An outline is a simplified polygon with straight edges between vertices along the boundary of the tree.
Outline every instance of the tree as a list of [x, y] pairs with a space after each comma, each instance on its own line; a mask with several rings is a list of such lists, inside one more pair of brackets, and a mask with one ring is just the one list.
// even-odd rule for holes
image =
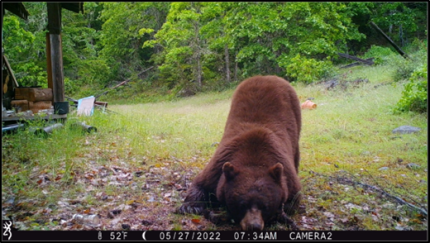
[[172, 88], [178, 84], [182, 87], [188, 86], [192, 86], [193, 81], [197, 82], [194, 88], [201, 89], [202, 85], [202, 57], [205, 50], [205, 43], [200, 35], [201, 21], [201, 8], [206, 3], [182, 2], [171, 3], [171, 7], [165, 22], [162, 27], [155, 35], [156, 39], [145, 43], [144, 47], [149, 46], [153, 46], [157, 43], [163, 47], [163, 52], [159, 61], [159, 68], [161, 77], [166, 79], [169, 88]]
[[46, 71], [43, 69], [44, 63], [39, 62], [43, 53], [44, 49], [40, 50], [41, 44], [41, 35], [32, 33], [40, 24], [35, 21], [36, 16], [31, 15], [35, 13], [34, 9], [40, 8], [40, 3], [32, 3], [27, 7], [30, 14], [27, 22], [7, 12], [3, 20], [3, 27], [2, 31], [3, 35], [3, 46], [7, 57], [18, 83], [22, 86], [40, 86], [47, 87]]
[[141, 48], [143, 43], [151, 38], [151, 31], [144, 33], [141, 29], [152, 30], [158, 30], [165, 19], [169, 6], [168, 2], [107, 2], [102, 3], [103, 7], [100, 18], [103, 22], [100, 40], [100, 44], [101, 48], [100, 55], [102, 59], [106, 60], [108, 65], [112, 68], [114, 76], [120, 80], [130, 77], [133, 73], [137, 73], [151, 65], [149, 60], [154, 50], [153, 48]]
[[[362, 38], [350, 20], [350, 15], [343, 3], [320, 2], [322, 3], [295, 2], [283, 3], [265, 2], [263, 3], [237, 3], [226, 13], [226, 31], [233, 40], [238, 51], [236, 58], [243, 68], [242, 76], [246, 77], [258, 74], [267, 74], [272, 73], [284, 76], [290, 79], [309, 82], [326, 75], [331, 59], [336, 58], [338, 49], [336, 43], [344, 43], [348, 40]], [[305, 75], [301, 72], [299, 62], [302, 60], [309, 60], [310, 65], [308, 71], [315, 75]]]

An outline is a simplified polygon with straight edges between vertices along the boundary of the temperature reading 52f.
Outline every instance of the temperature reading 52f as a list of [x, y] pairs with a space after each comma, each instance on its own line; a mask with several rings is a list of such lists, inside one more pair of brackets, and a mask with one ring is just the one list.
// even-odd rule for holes
[[110, 235], [110, 240], [125, 240], [127, 236], [127, 232], [121, 231], [123, 232], [111, 232]]

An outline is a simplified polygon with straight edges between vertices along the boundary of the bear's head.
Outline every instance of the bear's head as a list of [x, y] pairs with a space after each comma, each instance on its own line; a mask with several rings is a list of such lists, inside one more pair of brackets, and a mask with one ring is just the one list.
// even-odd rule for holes
[[279, 163], [269, 167], [260, 166], [244, 167], [236, 166], [229, 162], [225, 162], [222, 168], [222, 174], [218, 185], [216, 194], [219, 201], [225, 204], [228, 212], [236, 222], [240, 222], [242, 230], [262, 230], [264, 227], [264, 223], [269, 221], [276, 217], [286, 200], [288, 196], [288, 192], [286, 182], [283, 165]]

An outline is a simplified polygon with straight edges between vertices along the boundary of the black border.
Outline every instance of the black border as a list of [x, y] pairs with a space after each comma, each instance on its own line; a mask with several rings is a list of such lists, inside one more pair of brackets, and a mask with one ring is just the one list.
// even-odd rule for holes
[[[79, 241], [83, 240], [88, 241], [135, 241], [144, 242], [142, 235], [144, 234], [146, 241], [201, 241], [199, 240], [209, 241], [298, 241], [310, 240], [319, 241], [327, 240], [334, 241], [405, 241], [409, 242], [414, 241], [420, 241], [427, 242], [428, 238], [428, 231], [266, 231], [256, 232], [234, 231], [20, 231], [12, 229], [12, 236], [10, 241]], [[3, 241], [8, 241], [6, 236], [2, 236]], [[275, 234], [276, 239], [272, 238]], [[263, 239], [259, 238], [263, 235]]]

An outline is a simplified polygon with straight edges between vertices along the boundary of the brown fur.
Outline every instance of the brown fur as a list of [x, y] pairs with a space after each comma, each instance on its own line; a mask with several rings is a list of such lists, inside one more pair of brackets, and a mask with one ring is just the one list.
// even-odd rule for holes
[[241, 223], [243, 230], [264, 228], [264, 222], [274, 218], [283, 204], [294, 202], [294, 206], [298, 205], [298, 194], [301, 188], [298, 176], [298, 170], [300, 157], [299, 148], [299, 139], [301, 127], [301, 113], [299, 101], [293, 87], [285, 80], [276, 76], [255, 76], [244, 81], [238, 86], [234, 94], [222, 139], [213, 157], [201, 173], [195, 178], [182, 206], [177, 210], [181, 213], [201, 213], [205, 207], [208, 200], [214, 201], [218, 200], [222, 204], [226, 205], [229, 212], [236, 221]]

